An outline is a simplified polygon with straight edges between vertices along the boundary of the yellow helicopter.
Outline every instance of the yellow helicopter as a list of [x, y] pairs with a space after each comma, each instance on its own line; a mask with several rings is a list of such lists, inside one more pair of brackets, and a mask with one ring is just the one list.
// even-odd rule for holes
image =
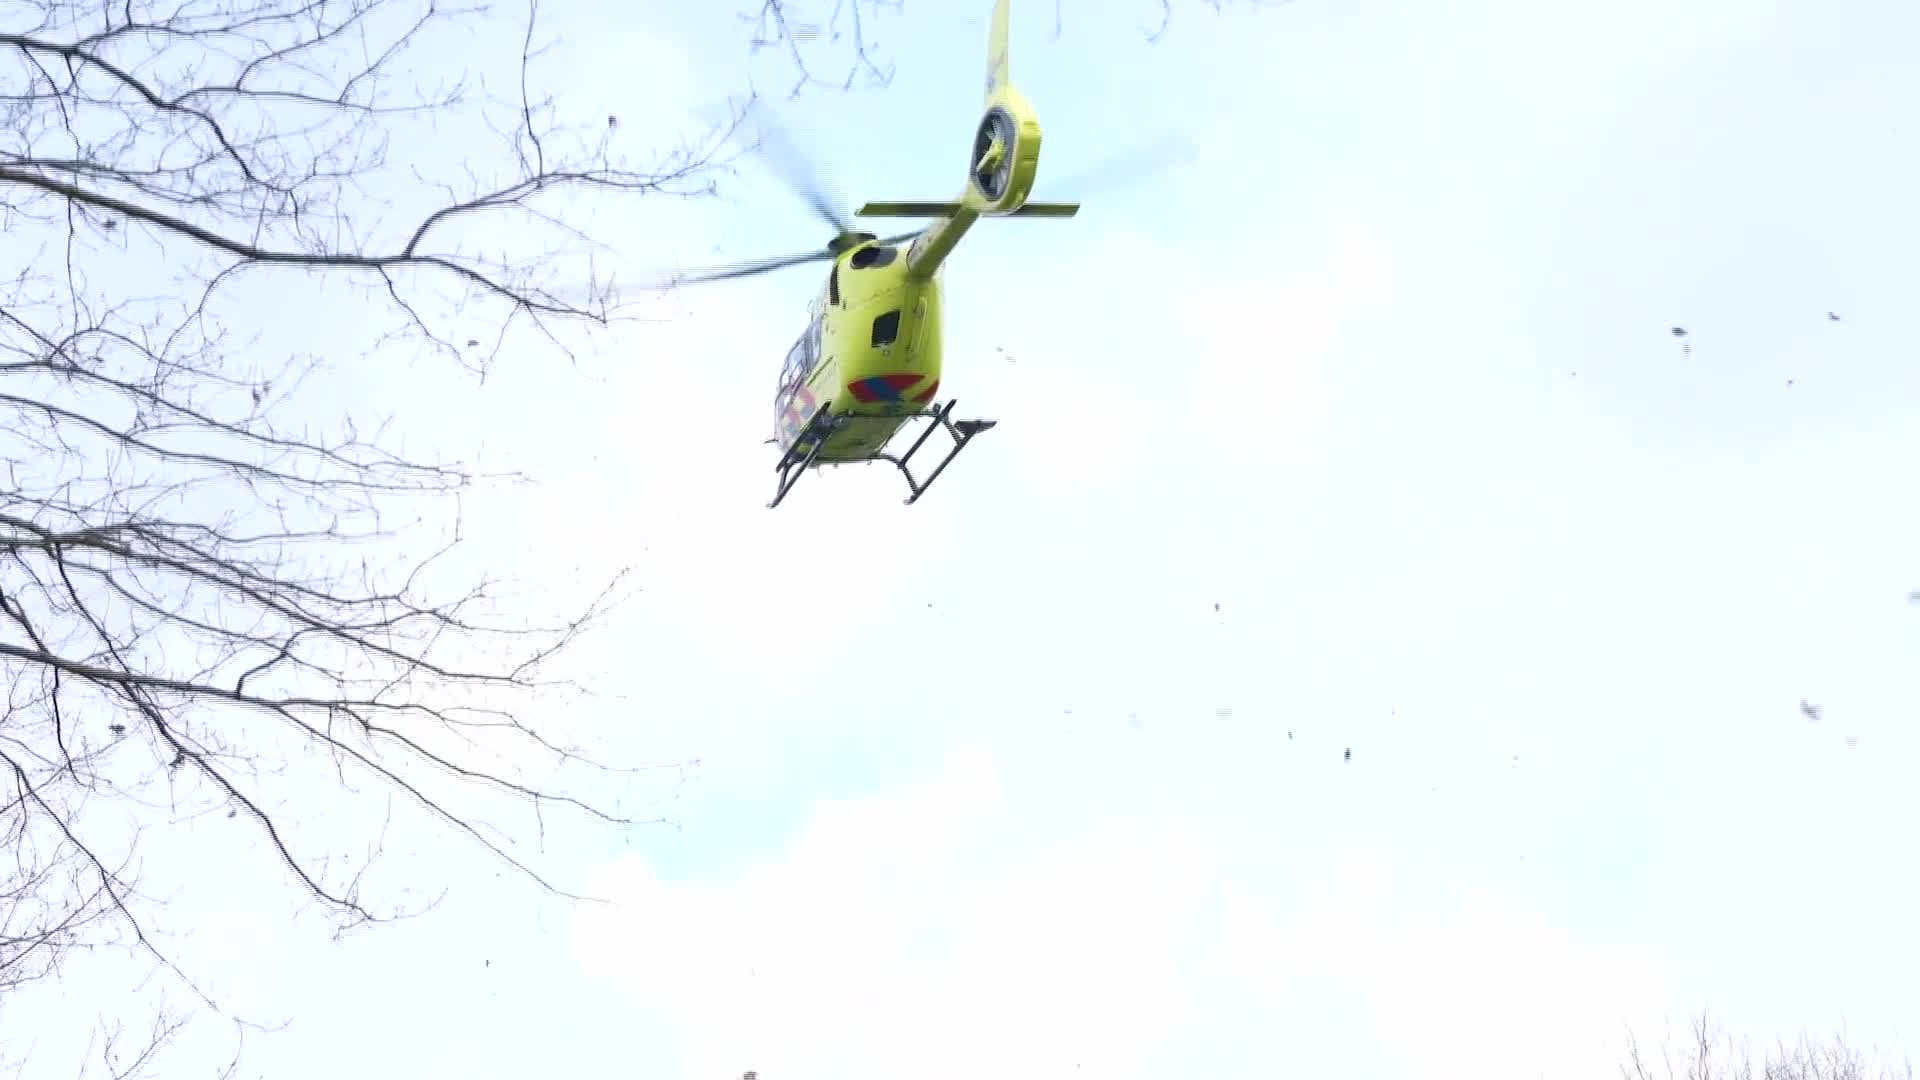
[[[854, 228], [817, 192], [808, 199], [816, 212], [837, 230], [825, 250], [674, 277], [675, 282], [709, 282], [758, 274], [810, 262], [832, 260], [827, 280], [810, 308], [809, 324], [788, 353], [779, 376], [775, 407], [778, 485], [768, 508], [777, 507], [809, 468], [881, 460], [895, 465], [907, 479], [909, 505], [919, 500], [971, 439], [996, 425], [994, 420], [953, 420], [954, 401], [937, 402], [942, 373], [940, 267], [980, 217], [1072, 217], [1080, 204], [1028, 202], [1037, 169], [1042, 134], [1033, 109], [1008, 79], [1008, 0], [996, 0], [991, 23], [984, 112], [974, 136], [967, 183], [958, 199], [948, 202], [869, 202], [855, 212], [862, 217], [926, 217], [940, 219], [922, 230], [884, 239]], [[908, 465], [937, 427], [949, 433], [953, 447], [924, 479], [917, 479]], [[925, 426], [902, 453], [888, 451], [897, 434], [918, 420]]]

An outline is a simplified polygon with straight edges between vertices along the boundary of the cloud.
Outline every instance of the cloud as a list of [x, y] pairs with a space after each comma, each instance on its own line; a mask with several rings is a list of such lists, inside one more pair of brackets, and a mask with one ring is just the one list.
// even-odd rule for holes
[[1179, 1016], [1179, 957], [1165, 928], [1186, 921], [1209, 873], [1171, 837], [1113, 838], [969, 873], [958, 873], [999, 801], [998, 778], [986, 757], [961, 753], [941, 777], [883, 797], [822, 805], [787, 853], [727, 882], [663, 882], [635, 859], [610, 865], [591, 890], [618, 898], [614, 907], [584, 909], [576, 931], [578, 956], [591, 973], [670, 1012], [688, 1041], [682, 1075], [724, 1077], [755, 1068], [771, 1080], [903, 1073], [925, 1078], [1063, 1076], [1080, 1065], [1090, 1076], [1129, 1077]]
[[1392, 287], [1392, 264], [1377, 229], [1359, 219], [1336, 221], [1327, 264], [1317, 272], [1291, 279], [1223, 278], [1196, 281], [1179, 304], [1183, 355], [1191, 358], [1178, 382], [1174, 423], [1187, 432], [1202, 432], [1205, 445], [1239, 460], [1253, 454], [1266, 478], [1303, 476], [1310, 469], [1328, 409], [1327, 384], [1340, 332], [1380, 306]]
[[1279, 1013], [1301, 999], [1351, 995], [1364, 1002], [1377, 1049], [1400, 1059], [1409, 1077], [1610, 1076], [1615, 1074], [1613, 1052], [1627, 1024], [1642, 1030], [1662, 995], [1661, 963], [1649, 949], [1585, 945], [1523, 904], [1461, 876], [1441, 888], [1413, 890], [1391, 863], [1371, 852], [1348, 852], [1314, 869], [1315, 883], [1304, 911], [1285, 918], [1251, 895], [1234, 891], [1223, 904], [1225, 960]]
[[1456, 871], [1439, 886], [1417, 876], [1412, 865], [1367, 853], [1295, 851], [1286, 861], [1288, 884], [1258, 880], [1260, 853], [1217, 850], [1212, 829], [1112, 818], [1080, 835], [1058, 833], [1063, 813], [1014, 791], [986, 755], [957, 753], [940, 776], [871, 798], [823, 802], [784, 852], [726, 880], [664, 881], [637, 858], [605, 865], [588, 891], [614, 903], [582, 908], [574, 929], [575, 955], [591, 977], [639, 998], [685, 1037], [680, 1076], [724, 1078], [754, 1068], [770, 1080], [909, 1073], [920, 1078], [1168, 1075], [1196, 1055], [1272, 1061], [1274, 1033], [1287, 1029], [1286, 1061], [1309, 1076], [1359, 1067], [1343, 1031], [1368, 1033], [1363, 1055], [1400, 1076], [1572, 1076], [1607, 1071], [1623, 1023], [1660, 999], [1659, 965], [1646, 953], [1585, 945], [1518, 900]]

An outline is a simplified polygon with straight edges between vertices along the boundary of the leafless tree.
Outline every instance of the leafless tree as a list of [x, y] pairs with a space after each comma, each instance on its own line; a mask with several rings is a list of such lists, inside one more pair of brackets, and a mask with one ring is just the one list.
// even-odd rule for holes
[[[458, 496], [483, 478], [461, 464], [405, 457], [345, 414], [313, 416], [299, 392], [330, 358], [266, 356], [249, 345], [261, 280], [295, 306], [330, 282], [355, 287], [371, 345], [402, 361], [417, 353], [482, 372], [517, 335], [565, 349], [567, 329], [618, 317], [592, 267], [593, 243], [571, 216], [590, 198], [704, 194], [727, 130], [637, 164], [617, 155], [608, 126], [569, 128], [534, 90], [541, 42], [537, 0], [508, 22], [438, 0], [0, 0], [0, 666], [0, 1006], [75, 949], [127, 947], [171, 966], [152, 929], [161, 905], [139, 890], [135, 870], [148, 831], [212, 813], [250, 828], [315, 906], [349, 926], [406, 910], [363, 889], [367, 858], [340, 860], [337, 839], [302, 833], [355, 795], [388, 797], [541, 881], [507, 834], [475, 816], [479, 791], [618, 828], [635, 821], [558, 778], [561, 766], [591, 765], [528, 709], [555, 686], [549, 662], [606, 609], [613, 587], [572, 616], [539, 626], [516, 611], [493, 580], [450, 580]], [[442, 522], [454, 534], [424, 559], [418, 537], [389, 524], [401, 516]], [[451, 130], [465, 140], [458, 176], [418, 147]], [[109, 1070], [133, 1075], [151, 1056], [113, 1050]], [[508, 92], [490, 93], [485, 57], [495, 45]], [[449, 83], [437, 71], [450, 55], [481, 57]]]
[[1637, 1038], [1630, 1036], [1626, 1057], [1619, 1067], [1624, 1080], [1913, 1080], [1911, 1063], [1892, 1064], [1860, 1051], [1841, 1038], [1823, 1044], [1804, 1037], [1796, 1044], [1780, 1043], [1756, 1058], [1748, 1046], [1717, 1030], [1704, 1013], [1693, 1020], [1677, 1048], [1669, 1038], [1656, 1052], [1643, 1050]]

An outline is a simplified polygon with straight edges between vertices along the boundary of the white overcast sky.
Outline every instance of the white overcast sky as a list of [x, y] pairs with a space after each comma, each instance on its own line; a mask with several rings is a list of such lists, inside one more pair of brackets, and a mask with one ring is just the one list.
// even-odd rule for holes
[[[1758, 1041], [1844, 1027], [1858, 1042], [1912, 1049], [1920, 1039], [1920, 928], [1912, 914], [1920, 856], [1920, 502], [1920, 289], [1915, 6], [1876, 0], [1627, 0], [1602, 6], [1517, 0], [1311, 0], [1222, 17], [1191, 3], [1157, 44], [1151, 0], [1071, 1], [1015, 0], [1012, 71], [1046, 126], [1038, 198], [1074, 198], [1050, 182], [1176, 134], [1195, 151], [1179, 170], [1093, 196], [1075, 221], [983, 223], [949, 264], [946, 382], [962, 413], [1000, 419], [914, 508], [881, 468], [817, 473], [771, 513], [770, 391], [819, 281], [812, 268], [673, 296], [665, 324], [624, 327], [578, 368], [509, 361], [481, 392], [425, 368], [376, 373], [368, 392], [434, 445], [532, 469], [544, 483], [473, 507], [473, 525], [522, 579], [553, 586], [630, 562], [642, 591], [583, 656], [605, 693], [561, 718], [631, 760], [702, 762], [635, 789], [674, 820], [619, 847], [581, 831], [559, 855], [571, 883], [611, 902], [575, 906], [539, 897], [453, 843], [401, 853], [421, 890], [456, 889], [434, 916], [332, 944], [238, 900], [214, 903], [186, 961], [285, 1032], [248, 1041], [248, 1072], [276, 1080], [606, 1078], [1174, 1080], [1193, 1076], [1571, 1078], [1611, 1076], [1623, 1030], [1656, 1036], [1699, 1008]], [[952, 195], [980, 99], [987, 0], [913, 0], [876, 30], [898, 76], [886, 91], [810, 94], [787, 109], [852, 203]], [[748, 63], [734, 2], [551, 5], [549, 83], [569, 113], [619, 115], [623, 139], [667, 138], [752, 80], [780, 95], [789, 69], [771, 55]], [[782, 189], [749, 171], [709, 203], [654, 202], [600, 225], [636, 269], [803, 251], [828, 238]]]

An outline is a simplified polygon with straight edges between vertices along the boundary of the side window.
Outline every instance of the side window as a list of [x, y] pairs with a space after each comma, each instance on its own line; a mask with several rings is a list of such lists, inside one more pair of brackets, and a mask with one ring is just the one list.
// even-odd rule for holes
[[809, 341], [808, 335], [803, 335], [790, 350], [781, 374], [780, 385], [783, 390], [796, 386], [804, 380], [811, 365], [807, 357]]
[[810, 322], [808, 327], [790, 349], [783, 366], [780, 378], [780, 388], [782, 393], [792, 390], [804, 383], [821, 358], [823, 320], [816, 318]]

